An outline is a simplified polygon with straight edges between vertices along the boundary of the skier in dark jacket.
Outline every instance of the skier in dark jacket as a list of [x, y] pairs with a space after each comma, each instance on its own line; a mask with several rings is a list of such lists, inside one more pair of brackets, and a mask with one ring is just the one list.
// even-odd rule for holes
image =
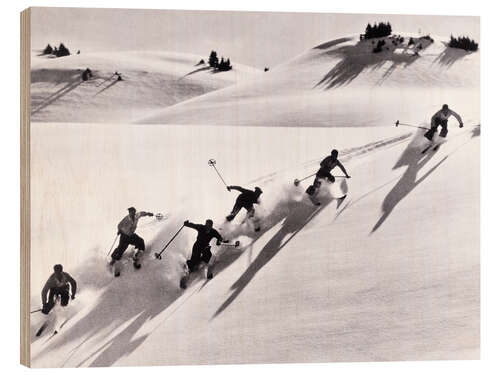
[[[314, 197], [318, 191], [321, 184], [321, 180], [325, 179], [331, 183], [335, 183], [335, 177], [331, 173], [332, 169], [336, 167], [340, 168], [344, 174], [346, 178], [350, 178], [345, 168], [342, 163], [338, 159], [338, 151], [334, 148], [331, 152], [331, 154], [323, 159], [320, 164], [320, 168], [317, 172], [313, 185], [310, 185], [306, 191], [311, 197]], [[314, 203], [319, 204], [319, 201]]]
[[227, 189], [228, 191], [235, 190], [239, 191], [240, 193], [237, 198], [234, 206], [230, 214], [225, 218], [229, 221], [232, 221], [242, 208], [246, 209], [248, 217], [253, 217], [255, 210], [253, 206], [255, 204], [259, 204], [259, 198], [263, 191], [258, 187], [253, 190], [245, 189], [239, 186], [228, 186]]
[[89, 68], [85, 68], [87, 69], [82, 73], [82, 79], [83, 81], [87, 81], [92, 78], [93, 74], [92, 76], [92, 72]]
[[325, 157], [320, 164], [320, 168], [316, 174], [316, 179], [327, 179], [329, 182], [334, 183], [335, 179], [331, 172], [334, 168], [338, 166], [342, 171], [346, 177], [346, 178], [350, 178], [345, 168], [342, 163], [338, 159], [338, 152], [335, 148], [329, 156]]
[[71, 287], [71, 299], [75, 298], [77, 287], [76, 281], [67, 273], [63, 271], [63, 266], [57, 263], [53, 268], [54, 272], [47, 281], [41, 293], [42, 301], [42, 313], [48, 314], [55, 305], [57, 298], [60, 297], [61, 306], [67, 306], [70, 298], [70, 285]]
[[450, 109], [447, 104], [444, 104], [441, 109], [432, 116], [431, 121], [431, 128], [423, 135], [432, 142], [433, 137], [439, 126], [441, 126], [441, 130], [439, 136], [445, 138], [448, 132], [447, 126], [448, 118], [451, 116], [455, 117], [459, 123], [459, 127], [462, 128], [463, 126], [463, 122], [459, 114]]
[[192, 250], [191, 258], [186, 262], [190, 272], [194, 271], [202, 261], [208, 264], [212, 256], [210, 249], [210, 242], [213, 238], [217, 238], [217, 246], [219, 246], [223, 240], [222, 236], [213, 227], [213, 220], [207, 219], [204, 225], [202, 224], [195, 224], [188, 221], [187, 219], [184, 223], [185, 226], [196, 230], [198, 234], [196, 241], [193, 245]]

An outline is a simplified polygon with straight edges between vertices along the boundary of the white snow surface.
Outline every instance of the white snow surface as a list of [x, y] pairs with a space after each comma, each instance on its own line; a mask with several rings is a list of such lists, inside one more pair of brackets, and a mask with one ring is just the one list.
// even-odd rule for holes
[[[33, 55], [31, 75], [31, 121], [44, 122], [120, 122], [129, 123], [134, 119], [184, 100], [243, 81], [261, 73], [257, 70], [244, 65], [232, 63], [233, 69], [226, 72], [215, 72], [206, 64], [198, 64], [203, 57], [186, 53], [147, 51], [122, 51], [118, 52], [93, 52], [56, 58]], [[94, 78], [88, 81], [82, 81], [81, 76], [85, 68], [91, 68]], [[118, 82], [114, 72], [119, 72], [124, 80]]]
[[[79, 283], [77, 298], [68, 309], [72, 317], [56, 337], [35, 339], [34, 333], [41, 323], [41, 313], [32, 315], [32, 360], [35, 367], [281, 362], [452, 359], [479, 358], [479, 144], [478, 129], [454, 130], [440, 150], [421, 155], [417, 137], [401, 128], [304, 129], [240, 127], [235, 138], [220, 127], [173, 127], [130, 126], [122, 128], [102, 124], [94, 126], [38, 124], [34, 126], [34, 177], [39, 183], [33, 186], [33, 216], [32, 259], [32, 309], [40, 305], [39, 291], [53, 264], [61, 261]], [[257, 213], [263, 216], [263, 230], [257, 235], [249, 227], [237, 228], [243, 214], [224, 233], [243, 242], [240, 249], [229, 249], [221, 255], [211, 282], [197, 278], [185, 292], [178, 287], [182, 261], [188, 257], [195, 232], [185, 228], [159, 261], [153, 258], [186, 218], [196, 223], [212, 217], [219, 228], [237, 196], [226, 191], [206, 161], [213, 156], [228, 182], [265, 190]], [[169, 219], [155, 224], [154, 219], [143, 219], [137, 231], [146, 240], [147, 251], [142, 270], [134, 271], [129, 261], [118, 280], [106, 270], [106, 254], [114, 236], [116, 224], [132, 203], [139, 209], [169, 212]], [[348, 181], [348, 197], [340, 203], [326, 195], [320, 208], [313, 207], [303, 193], [308, 181], [295, 188], [292, 180], [313, 173], [321, 157], [328, 153], [332, 143], [342, 145], [340, 157], [353, 177]], [[257, 151], [246, 141], [249, 137], [261, 139]], [[186, 170], [172, 172], [171, 163], [184, 163]], [[73, 127], [70, 136], [58, 137], [67, 127]], [[86, 157], [75, 155], [85, 149]], [[41, 254], [49, 248], [50, 258]]]
[[[38, 313], [32, 314], [32, 365], [38, 367], [135, 366], [139, 365], [468, 359], [479, 359], [480, 321], [479, 306], [479, 55], [447, 50], [438, 40], [425, 49], [418, 60], [395, 65], [381, 86], [376, 84], [394, 63], [383, 60], [365, 67], [339, 88], [313, 87], [341, 60], [340, 48], [358, 48], [351, 38], [330, 42], [254, 79], [192, 99], [148, 116], [145, 122], [166, 122], [167, 126], [108, 124], [32, 123], [32, 310], [40, 306], [40, 291], [54, 264], [59, 262], [78, 280], [78, 294], [63, 314], [70, 317], [59, 334], [34, 337], [43, 317]], [[201, 272], [184, 292], [179, 286], [182, 264], [189, 255], [196, 233], [185, 227], [158, 261], [154, 256], [187, 219], [200, 224], [211, 217], [224, 236], [241, 242], [241, 248], [211, 248], [218, 257], [213, 279], [207, 282]], [[132, 204], [140, 210], [168, 213], [168, 220], [142, 219], [136, 232], [145, 239], [147, 250], [141, 271], [134, 270], [129, 260], [120, 278], [114, 278], [106, 268], [106, 257], [116, 233], [116, 226]], [[227, 192], [208, 161], [212, 157], [227, 183], [251, 188], [258, 185], [264, 191], [257, 213], [262, 219], [262, 231], [256, 234], [244, 221], [243, 212], [229, 225], [223, 223], [238, 194]], [[292, 180], [315, 173], [319, 163], [335, 146], [352, 179], [341, 179], [321, 192], [322, 205], [315, 208], [303, 194], [312, 178], [295, 187]], [[444, 101], [464, 116], [465, 127], [461, 129], [451, 120], [448, 137], [438, 150], [420, 154], [426, 144], [420, 129], [392, 126], [395, 120], [424, 125]], [[347, 192], [346, 200], [333, 199]]]
[[[459, 108], [465, 118], [477, 120], [479, 116], [479, 54], [447, 47], [445, 38], [435, 38], [433, 43], [415, 36], [415, 44], [408, 46], [409, 35], [405, 35], [403, 44], [394, 45], [389, 37], [359, 41], [359, 36], [346, 37], [323, 43], [295, 58], [276, 67], [252, 80], [185, 101], [153, 113], [136, 121], [140, 123], [158, 123], [216, 125], [287, 126], [389, 126], [392, 119], [405, 117], [406, 122], [425, 122], [421, 114], [432, 114], [444, 103], [449, 104], [450, 108]], [[379, 39], [383, 39], [387, 42], [381, 54], [371, 52]], [[422, 44], [422, 49], [415, 48]]]

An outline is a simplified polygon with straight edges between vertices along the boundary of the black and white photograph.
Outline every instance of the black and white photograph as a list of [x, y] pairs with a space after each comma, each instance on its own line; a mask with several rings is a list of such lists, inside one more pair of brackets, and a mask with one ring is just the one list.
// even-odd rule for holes
[[25, 11], [29, 37], [24, 45], [29, 63], [27, 79], [28, 95], [27, 214], [22, 218], [29, 234], [24, 243], [27, 255], [26, 365], [39, 368], [347, 362], [471, 360], [480, 359], [480, 16], [233, 11], [71, 8], [34, 7]]

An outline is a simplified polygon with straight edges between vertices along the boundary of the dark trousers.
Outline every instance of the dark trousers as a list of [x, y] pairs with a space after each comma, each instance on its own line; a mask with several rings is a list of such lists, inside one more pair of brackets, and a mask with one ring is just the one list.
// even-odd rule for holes
[[441, 130], [439, 135], [444, 138], [446, 137], [448, 132], [447, 125], [447, 120], [443, 120], [437, 119], [432, 125], [431, 123], [431, 127], [424, 135], [426, 138], [432, 141], [434, 135], [440, 125], [441, 125]]
[[321, 180], [326, 180], [330, 182], [330, 183], [334, 183], [335, 182], [335, 178], [331, 173], [331, 172], [321, 169], [316, 173], [315, 181], [314, 179], [314, 181], [312, 185], [311, 185], [306, 189], [306, 193], [312, 196], [316, 194], [318, 190], [321, 185]]
[[192, 253], [191, 257], [187, 262], [188, 267], [190, 272], [193, 272], [201, 262], [208, 263], [213, 255], [210, 250], [211, 246], [204, 246], [196, 241], [192, 249]]
[[145, 245], [144, 240], [135, 233], [129, 236], [122, 233], [120, 236], [120, 240], [117, 248], [113, 252], [111, 256], [113, 260], [117, 261], [120, 260], [128, 246], [132, 245], [139, 250], [144, 251], [145, 249]]
[[332, 172], [323, 169], [319, 169], [317, 173], [316, 172], [316, 177], [315, 181], [321, 179], [325, 179], [332, 183], [336, 182], [335, 181], [335, 177], [330, 173]]
[[42, 309], [42, 313], [47, 314], [48, 314], [55, 305], [57, 298], [60, 297], [61, 306], [67, 306], [69, 301], [70, 296], [69, 295], [69, 289], [67, 288], [51, 288], [49, 292], [48, 302], [44, 305]]
[[253, 205], [248, 206], [248, 205], [245, 206], [238, 202], [236, 202], [230, 214], [225, 218], [229, 221], [232, 221], [242, 208], [244, 208], [246, 209], [248, 213], [248, 217], [253, 217], [255, 212]]

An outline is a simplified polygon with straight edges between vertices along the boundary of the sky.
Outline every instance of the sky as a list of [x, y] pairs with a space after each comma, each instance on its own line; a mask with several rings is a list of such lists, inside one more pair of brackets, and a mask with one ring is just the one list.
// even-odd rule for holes
[[71, 51], [92, 52], [111, 50], [158, 50], [191, 53], [208, 57], [211, 50], [216, 50], [219, 56], [229, 57], [232, 61], [259, 68], [276, 66], [321, 43], [347, 35], [363, 33], [367, 23], [390, 21], [394, 32], [431, 34], [435, 36], [466, 35], [480, 41], [479, 17], [352, 14], [318, 13], [239, 12], [203, 11], [106, 9], [80, 8], [32, 8], [32, 49], [42, 49], [48, 44], [58, 44], [62, 41]]

